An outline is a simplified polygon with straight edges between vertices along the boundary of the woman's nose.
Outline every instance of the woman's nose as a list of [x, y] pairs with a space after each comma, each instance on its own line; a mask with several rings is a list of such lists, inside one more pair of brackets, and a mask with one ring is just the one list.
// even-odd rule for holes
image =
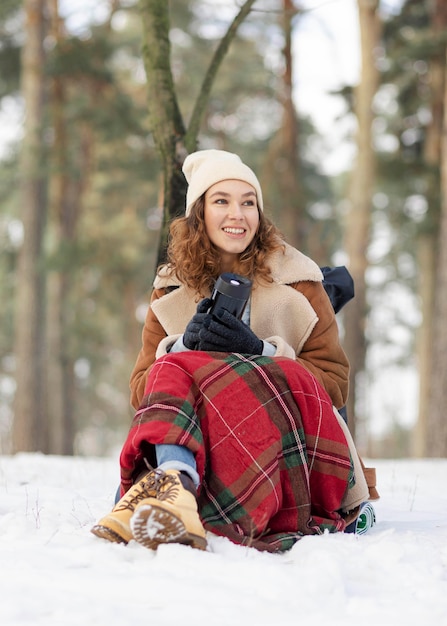
[[235, 218], [240, 218], [243, 216], [242, 209], [241, 205], [237, 201], [233, 201], [235, 202], [230, 203], [228, 213], [230, 217]]

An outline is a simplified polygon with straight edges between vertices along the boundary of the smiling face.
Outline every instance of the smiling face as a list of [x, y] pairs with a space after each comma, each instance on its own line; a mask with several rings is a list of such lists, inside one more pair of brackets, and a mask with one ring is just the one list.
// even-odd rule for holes
[[224, 180], [213, 185], [205, 193], [204, 219], [206, 232], [210, 240], [221, 253], [222, 271], [231, 271], [232, 267], [238, 256], [249, 246], [256, 234], [259, 223], [259, 213], [255, 189], [250, 184], [239, 180]]

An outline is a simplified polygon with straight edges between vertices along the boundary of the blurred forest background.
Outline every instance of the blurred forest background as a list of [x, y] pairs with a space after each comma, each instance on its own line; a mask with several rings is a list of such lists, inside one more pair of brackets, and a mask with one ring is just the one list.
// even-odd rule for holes
[[[180, 164], [189, 151], [214, 147], [239, 153], [259, 174], [268, 212], [291, 243], [323, 265], [347, 265], [355, 281], [356, 296], [338, 316], [345, 347], [352, 365], [349, 422], [362, 454], [372, 457], [447, 456], [447, 324], [447, 3], [443, 0], [92, 0], [2, 0], [0, 7], [0, 323], [0, 454], [34, 450], [55, 454], [105, 455], [119, 447], [131, 421], [128, 378], [140, 346], [141, 331], [157, 261], [162, 253], [167, 222], [182, 210], [185, 190]], [[349, 43], [359, 59], [358, 81], [337, 88], [339, 141], [352, 156], [331, 169], [325, 165], [338, 150], [297, 106], [301, 84], [297, 67], [324, 62], [331, 45], [322, 45], [317, 57], [305, 53], [306, 23], [318, 24], [326, 5], [341, 6], [352, 3], [358, 26]], [[321, 41], [329, 37], [321, 20]]]

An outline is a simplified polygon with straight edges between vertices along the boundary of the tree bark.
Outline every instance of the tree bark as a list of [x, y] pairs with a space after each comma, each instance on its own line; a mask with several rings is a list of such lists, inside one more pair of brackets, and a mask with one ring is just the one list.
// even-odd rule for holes
[[[64, 454], [64, 430], [65, 406], [64, 395], [66, 388], [62, 357], [64, 342], [64, 308], [67, 295], [62, 272], [53, 266], [48, 272], [47, 283], [47, 349], [48, 354], [47, 377], [47, 417], [49, 425], [49, 451], [54, 454]], [[68, 195], [67, 164], [67, 136], [64, 118], [65, 90], [62, 78], [58, 75], [52, 77], [50, 93], [49, 107], [53, 131], [53, 142], [51, 156], [52, 165], [49, 186], [49, 223], [48, 228], [50, 244], [49, 254], [55, 256], [60, 248], [62, 239], [61, 218], [64, 212], [63, 207]], [[51, 33], [56, 45], [60, 47], [62, 34], [59, 13], [58, 0], [50, 0], [49, 4], [51, 17]]]
[[[427, 428], [426, 437], [427, 442], [426, 451], [426, 456], [433, 457], [447, 457], [447, 421], [445, 415], [445, 408], [447, 401], [447, 327], [445, 321], [445, 317], [447, 309], [447, 157], [447, 47], [444, 43], [444, 87], [443, 110], [443, 127], [441, 147], [441, 213], [438, 233], [433, 314], [433, 327], [428, 404], [428, 409], [426, 417]], [[440, 28], [439, 32], [444, 32], [447, 27], [447, 7], [444, 2], [438, 0], [436, 7], [436, 18], [439, 22]]]
[[[431, 415], [432, 407], [432, 386], [431, 381], [439, 358], [438, 347], [433, 348], [437, 341], [434, 331], [439, 304], [439, 298], [436, 294], [439, 286], [439, 280], [443, 281], [439, 275], [444, 269], [438, 264], [442, 261], [437, 256], [437, 250], [444, 245], [440, 235], [442, 231], [442, 218], [443, 206], [439, 207], [439, 197], [441, 205], [445, 200], [445, 183], [442, 179], [441, 170], [441, 190], [439, 186], [439, 178], [433, 174], [429, 177], [429, 208], [428, 225], [419, 236], [417, 242], [420, 262], [419, 267], [419, 292], [422, 310], [422, 320], [418, 335], [419, 403], [418, 420], [413, 433], [412, 449], [415, 456], [421, 457], [430, 456], [431, 440], [428, 431], [433, 429], [435, 416]], [[429, 65], [430, 76], [432, 120], [427, 129], [424, 151], [425, 160], [433, 172], [437, 172], [440, 163], [442, 168], [446, 159], [445, 148], [442, 141], [443, 135], [443, 118], [446, 105], [445, 95], [446, 48], [443, 44], [441, 51], [432, 58]], [[447, 8], [443, 2], [439, 1], [434, 4], [431, 19], [433, 35], [438, 38], [443, 38], [447, 24]], [[438, 223], [438, 213], [441, 217]]]
[[42, 241], [45, 218], [45, 195], [44, 150], [42, 136], [42, 127], [45, 79], [44, 74], [44, 0], [24, 0], [25, 22], [25, 42], [22, 53], [22, 89], [26, 113], [21, 158], [22, 221], [24, 230], [24, 238], [18, 261], [17, 276], [15, 331], [16, 385], [12, 439], [13, 452], [24, 451], [46, 451], [47, 436], [43, 406], [44, 354], [43, 318], [44, 282], [42, 258]]
[[306, 250], [305, 231], [303, 213], [302, 193], [300, 179], [299, 144], [298, 119], [293, 98], [293, 52], [292, 48], [293, 20], [300, 10], [295, 8], [293, 0], [283, 0], [282, 27], [284, 38], [283, 56], [284, 60], [284, 68], [281, 91], [278, 96], [282, 106], [282, 124], [273, 141], [269, 143], [268, 154], [263, 174], [267, 195], [271, 193], [281, 197], [281, 206], [275, 209], [274, 216], [275, 222], [290, 244], [302, 250]]
[[[372, 126], [373, 118], [372, 103], [379, 84], [379, 74], [376, 67], [374, 54], [380, 40], [381, 26], [378, 10], [379, 0], [358, 0], [361, 47], [361, 78], [355, 93], [355, 111], [358, 123], [357, 138], [357, 157], [352, 171], [348, 198], [350, 207], [345, 224], [345, 249], [349, 258], [349, 269], [354, 281], [356, 295], [344, 314], [345, 326], [345, 334], [344, 345], [351, 365], [350, 380], [350, 394], [348, 402], [348, 416], [351, 432], [356, 435], [358, 417], [365, 417], [356, 415], [357, 405], [357, 386], [360, 382], [360, 376], [365, 369], [366, 346], [365, 329], [367, 310], [365, 275], [368, 263], [366, 253], [369, 242], [373, 187], [376, 163], [372, 141]], [[358, 445], [365, 445], [360, 439]]]
[[432, 324], [434, 312], [433, 305], [435, 282], [435, 273], [436, 255], [435, 250], [436, 242], [434, 234], [426, 232], [417, 236], [417, 260], [419, 281], [418, 290], [419, 299], [421, 303], [421, 324], [417, 334], [417, 348], [419, 383], [419, 398], [418, 419], [413, 430], [411, 443], [412, 455], [421, 458], [426, 456], [427, 444], [427, 428], [429, 405], [431, 361], [432, 357], [431, 353], [433, 340], [433, 329]]
[[143, 59], [147, 77], [148, 103], [150, 126], [161, 162], [163, 198], [163, 215], [157, 264], [165, 260], [165, 255], [169, 223], [175, 217], [183, 214], [185, 206], [186, 182], [181, 168], [186, 155], [197, 148], [197, 139], [204, 111], [218, 70], [239, 26], [250, 10], [256, 0], [246, 0], [213, 55], [194, 108], [188, 130], [186, 128], [179, 107], [170, 63], [171, 59], [169, 33], [170, 24], [169, 15], [169, 3], [164, 0], [140, 0], [139, 4], [143, 23]]
[[279, 226], [287, 236], [290, 243], [299, 249], [305, 249], [302, 212], [303, 208], [299, 173], [298, 122], [293, 97], [293, 56], [292, 45], [293, 19], [298, 12], [292, 0], [283, 0], [283, 26], [285, 42], [283, 53], [285, 66], [283, 82], [283, 93], [282, 97], [283, 111], [283, 122], [281, 130], [282, 142], [282, 155], [284, 166], [281, 173], [280, 182], [283, 200]]

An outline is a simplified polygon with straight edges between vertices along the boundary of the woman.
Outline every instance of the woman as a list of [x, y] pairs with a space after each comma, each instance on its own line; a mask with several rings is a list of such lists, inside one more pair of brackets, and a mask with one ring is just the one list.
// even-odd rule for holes
[[[167, 264], [158, 270], [143, 333], [143, 344], [131, 377], [131, 398], [136, 414], [121, 453], [121, 501], [91, 531], [111, 541], [127, 542], [132, 539], [153, 550], [161, 543], [178, 542], [206, 549], [206, 530], [260, 550], [278, 551], [290, 548], [302, 535], [341, 531], [358, 515], [359, 504], [369, 497], [367, 487], [349, 432], [335, 410], [345, 405], [348, 392], [348, 361], [341, 346], [334, 311], [322, 285], [322, 272], [314, 262], [286, 243], [272, 223], [264, 216], [262, 191], [255, 173], [234, 154], [208, 149], [188, 155], [182, 168], [188, 183], [185, 217], [172, 221]], [[216, 279], [226, 271], [250, 278], [254, 285], [241, 321], [223, 308], [210, 313], [210, 296]]]

